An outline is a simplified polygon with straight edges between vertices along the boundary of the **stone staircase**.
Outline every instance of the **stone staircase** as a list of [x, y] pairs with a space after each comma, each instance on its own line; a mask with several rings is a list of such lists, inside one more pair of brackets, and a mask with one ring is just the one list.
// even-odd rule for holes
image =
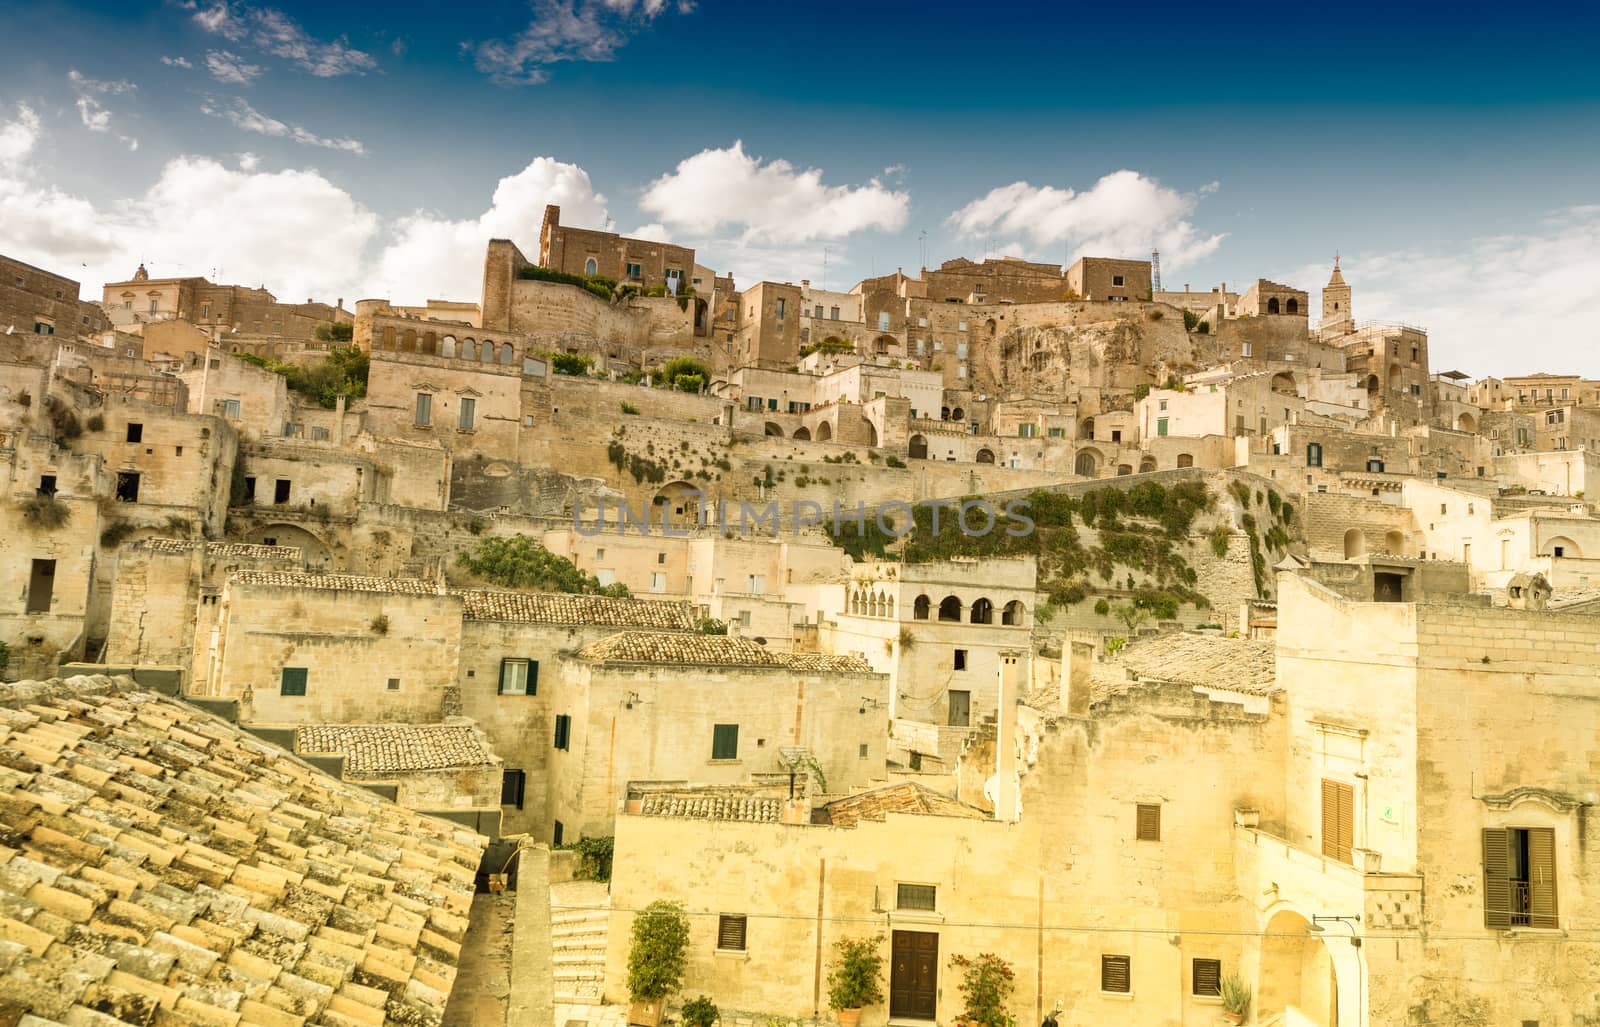
[[609, 895], [605, 885], [592, 882], [570, 882], [551, 886], [551, 919], [554, 1001], [559, 1005], [601, 1005], [610, 915]]

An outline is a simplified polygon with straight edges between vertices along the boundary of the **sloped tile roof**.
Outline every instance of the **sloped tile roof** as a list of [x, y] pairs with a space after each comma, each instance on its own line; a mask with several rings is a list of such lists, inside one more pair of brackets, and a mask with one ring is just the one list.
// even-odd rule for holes
[[624, 598], [577, 594], [516, 592], [483, 590], [456, 590], [464, 602], [466, 618], [474, 620], [653, 628], [667, 630], [693, 630], [699, 622], [688, 604], [674, 601]]
[[378, 724], [374, 725], [301, 725], [295, 731], [295, 751], [304, 754], [344, 754], [346, 773], [358, 776], [490, 765], [497, 762], [486, 740], [473, 726], [462, 724]]
[[182, 701], [140, 691], [127, 679], [82, 678], [0, 685], [0, 954], [5, 1002], [47, 1023], [438, 1025], [451, 990], [485, 838], [416, 813], [338, 780]]
[[750, 640], [726, 635], [650, 632], [622, 632], [589, 644], [579, 651], [579, 657], [599, 662], [774, 667], [830, 672], [865, 673], [872, 671], [870, 665], [861, 657], [773, 652]]
[[697, 819], [776, 823], [781, 821], [784, 802], [781, 798], [724, 792], [716, 793], [686, 791], [682, 792], [662, 792], [646, 794], [641, 803], [640, 812], [645, 815]]
[[176, 554], [192, 552], [203, 547], [206, 556], [271, 560], [289, 563], [298, 563], [303, 555], [298, 547], [288, 546], [268, 546], [264, 545], [167, 538], [147, 538], [137, 544], [153, 552]]
[[384, 577], [277, 571], [243, 570], [231, 575], [230, 581], [239, 584], [326, 590], [355, 591], [418, 595], [434, 595], [439, 593], [439, 587], [435, 582], [418, 578]]
[[813, 823], [841, 827], [855, 827], [860, 820], [883, 821], [889, 812], [920, 814], [972, 819], [990, 819], [989, 815], [980, 810], [914, 782], [903, 782], [874, 789], [827, 803], [813, 811]]
[[1277, 690], [1275, 679], [1275, 646], [1273, 642], [1183, 631], [1166, 633], [1131, 642], [1112, 660], [1094, 667], [1096, 699], [1126, 688], [1132, 681], [1124, 671], [1131, 671], [1139, 680], [1219, 688], [1250, 695], [1269, 695]]

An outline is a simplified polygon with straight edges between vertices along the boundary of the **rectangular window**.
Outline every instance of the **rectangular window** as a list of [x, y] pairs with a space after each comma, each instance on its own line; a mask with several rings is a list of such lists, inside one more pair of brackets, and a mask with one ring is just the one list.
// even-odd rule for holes
[[39, 485], [37, 489], [37, 494], [43, 496], [54, 496], [57, 491], [57, 479], [55, 475], [41, 475]]
[[749, 575], [747, 582], [747, 593], [758, 595], [764, 594], [764, 575]]
[[1221, 960], [1206, 958], [1195, 958], [1192, 962], [1192, 994], [1196, 996], [1221, 996]]
[[414, 424], [418, 427], [431, 427], [431, 407], [432, 395], [425, 393], [417, 393], [416, 398]]
[[140, 474], [136, 472], [117, 472], [115, 491], [116, 499], [123, 502], [138, 502], [140, 487]]
[[932, 885], [897, 883], [896, 908], [901, 910], [936, 911], [937, 887]]
[[653, 593], [664, 593], [667, 587], [665, 574], [660, 572], [654, 572], [651, 574], [650, 591]]
[[715, 724], [713, 730], [712, 760], [733, 760], [738, 758], [738, 724]]
[[836, 306], [831, 306], [829, 317], [833, 320], [838, 320], [840, 317], [840, 308]]
[[274, 495], [274, 504], [281, 505], [289, 503], [291, 494], [291, 481], [287, 479], [277, 479], [275, 482]]
[[132, 443], [137, 443], [142, 442], [142, 423], [135, 423], [131, 422], [126, 425], [126, 441]]
[[241, 400], [233, 399], [222, 400], [222, 415], [227, 418], [238, 419], [241, 415]]
[[1321, 782], [1322, 854], [1348, 864], [1352, 862], [1353, 830], [1353, 786], [1327, 779]]
[[967, 663], [968, 650], [958, 648], [954, 650], [953, 663], [953, 669], [959, 671], [966, 669]]
[[1131, 956], [1116, 954], [1103, 954], [1101, 958], [1101, 977], [1100, 990], [1107, 993], [1126, 994], [1131, 993]]
[[781, 320], [785, 318], [786, 302], [784, 299], [780, 298], [775, 301], [775, 313], [776, 319]]
[[1495, 828], [1482, 830], [1484, 876], [1484, 914], [1486, 927], [1503, 930], [1522, 926], [1555, 930], [1559, 926], [1555, 874], [1554, 831], [1550, 828]]
[[724, 951], [746, 951], [747, 919], [744, 915], [724, 914], [719, 916], [717, 948]]
[[630, 262], [626, 264], [626, 273], [629, 278], [638, 279], [642, 277], [642, 269], [639, 263]]
[[1316, 443], [1308, 443], [1306, 453], [1306, 466], [1311, 467], [1322, 467], [1322, 448], [1320, 444]]
[[888, 330], [890, 325], [890, 314], [886, 311], [880, 311], [878, 315], [878, 330]]
[[52, 559], [34, 559], [32, 563], [25, 612], [30, 613], [48, 613], [51, 607], [56, 566], [56, 561]]
[[475, 408], [476, 402], [474, 398], [463, 397], [458, 400], [458, 429], [463, 430], [473, 430], [475, 426]]
[[1383, 461], [1379, 460], [1368, 460], [1366, 466], [1366, 470], [1371, 473], [1383, 473], [1385, 465]]
[[958, 727], [965, 727], [970, 726], [970, 690], [953, 690], [948, 691], [948, 711], [947, 726]]
[[319, 426], [312, 426], [310, 437], [313, 441], [328, 441], [330, 437], [329, 429]]
[[553, 824], [552, 842], [554, 846], [559, 847], [562, 845], [564, 838], [564, 826], [562, 822], [558, 820]]
[[559, 714], [555, 716], [553, 748], [564, 751], [569, 750], [571, 717], [565, 714]]
[[525, 784], [526, 773], [521, 770], [508, 769], [503, 771], [501, 806], [513, 806], [518, 809], [522, 809], [524, 804]]
[[1168, 430], [1169, 418], [1159, 418], [1157, 421], [1157, 435], [1163, 437], [1168, 436]]
[[536, 695], [537, 689], [538, 661], [524, 658], [504, 658], [501, 662], [497, 693], [511, 695]]
[[304, 668], [285, 667], [281, 669], [280, 696], [305, 696], [307, 692], [308, 669]]
[[1161, 806], [1157, 804], [1142, 804], [1136, 804], [1136, 839], [1142, 841], [1161, 841]]
[[1038, 431], [1038, 425], [1029, 423], [1024, 423], [1018, 425], [1018, 433], [1019, 437], [1030, 438], [1037, 437]]
[[1125, 276], [1119, 275], [1114, 275], [1112, 278], [1112, 282], [1113, 286], [1120, 287], [1124, 286], [1125, 282]]

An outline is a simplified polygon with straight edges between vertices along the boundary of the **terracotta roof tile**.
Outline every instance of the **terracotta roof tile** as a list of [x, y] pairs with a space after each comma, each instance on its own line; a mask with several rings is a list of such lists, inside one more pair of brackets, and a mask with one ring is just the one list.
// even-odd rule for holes
[[599, 662], [615, 663], [681, 664], [715, 666], [750, 666], [847, 673], [871, 673], [871, 666], [862, 657], [774, 652], [750, 640], [732, 636], [647, 632], [622, 632], [594, 642], [579, 651], [579, 657]]
[[705, 791], [688, 790], [652, 792], [645, 795], [641, 801], [640, 813], [644, 815], [696, 819], [778, 823], [781, 819], [784, 803], [782, 798], [756, 795], [727, 790]]
[[[365, 1000], [369, 1024], [438, 1024], [451, 983], [484, 839], [454, 825], [422, 816], [326, 775], [194, 707], [137, 688], [127, 679], [77, 678], [0, 685], [0, 753], [18, 753], [0, 766], [0, 891], [0, 963], [9, 963], [4, 989], [10, 1002], [42, 1021], [87, 1025], [147, 1019], [151, 1002], [159, 1003], [172, 1023], [335, 1023], [348, 1001]], [[426, 923], [439, 938], [423, 958], [397, 949], [373, 932], [373, 924], [396, 915]], [[23, 745], [52, 759], [50, 763], [21, 756]]]
[[841, 827], [854, 827], [861, 820], [883, 821], [889, 812], [919, 814], [972, 819], [992, 819], [980, 810], [914, 782], [904, 782], [870, 790], [825, 804], [813, 811], [813, 823]]
[[164, 538], [147, 538], [138, 543], [139, 547], [155, 552], [178, 554], [203, 549], [205, 556], [241, 558], [278, 561], [286, 563], [300, 563], [302, 553], [298, 547], [216, 542], [199, 540]]
[[419, 595], [439, 595], [440, 588], [435, 582], [417, 578], [384, 577], [328, 574], [305, 572], [242, 570], [232, 575], [229, 581], [240, 584], [327, 590], [356, 591]]
[[681, 602], [560, 593], [545, 593], [480, 590], [458, 590], [453, 593], [462, 597], [467, 619], [491, 621], [515, 621], [560, 624], [636, 627], [671, 630], [693, 630], [698, 622], [690, 606]]
[[359, 775], [397, 773], [494, 764], [497, 760], [482, 734], [470, 725], [433, 725], [382, 724], [378, 725], [304, 725], [296, 728], [294, 750], [302, 754], [341, 754], [345, 756], [345, 773]]

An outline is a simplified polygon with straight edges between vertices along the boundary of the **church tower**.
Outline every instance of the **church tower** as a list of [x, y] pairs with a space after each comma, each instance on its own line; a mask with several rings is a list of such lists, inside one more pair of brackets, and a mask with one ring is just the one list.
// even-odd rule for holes
[[1322, 325], [1327, 326], [1344, 321], [1353, 321], [1351, 302], [1351, 289], [1344, 280], [1339, 265], [1339, 259], [1336, 255], [1334, 268], [1330, 279], [1322, 292]]

